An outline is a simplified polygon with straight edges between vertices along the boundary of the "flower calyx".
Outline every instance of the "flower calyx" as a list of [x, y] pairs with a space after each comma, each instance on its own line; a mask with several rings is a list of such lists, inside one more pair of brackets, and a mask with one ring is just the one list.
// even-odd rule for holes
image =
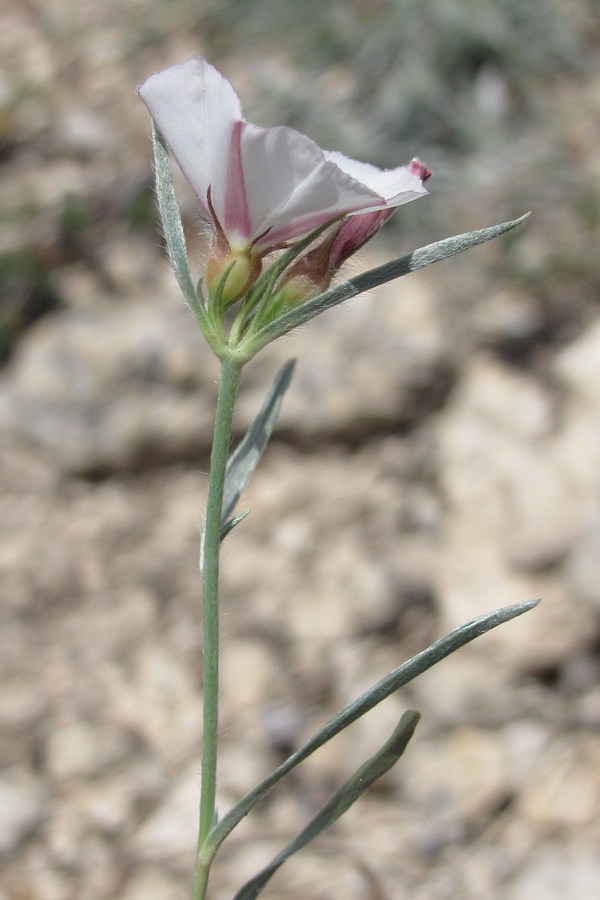
[[224, 311], [247, 294], [260, 274], [261, 270], [261, 258], [246, 250], [237, 251], [231, 248], [225, 236], [221, 231], [217, 236], [210, 251], [205, 268], [205, 282], [209, 291], [209, 297], [213, 297], [218, 294], [220, 308]]

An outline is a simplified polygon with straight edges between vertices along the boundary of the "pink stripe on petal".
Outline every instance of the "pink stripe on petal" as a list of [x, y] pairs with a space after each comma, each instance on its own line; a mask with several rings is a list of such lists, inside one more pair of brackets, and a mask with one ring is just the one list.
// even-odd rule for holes
[[230, 140], [224, 198], [223, 203], [222, 224], [226, 233], [234, 238], [239, 236], [246, 243], [251, 235], [251, 229], [241, 148], [241, 137], [245, 121], [236, 121], [233, 126]]

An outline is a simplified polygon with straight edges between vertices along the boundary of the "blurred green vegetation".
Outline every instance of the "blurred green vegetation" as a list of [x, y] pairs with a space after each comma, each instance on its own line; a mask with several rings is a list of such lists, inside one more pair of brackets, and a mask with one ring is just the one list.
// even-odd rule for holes
[[324, 4], [317, 0], [305, 0], [302, 4], [263, 0], [252, 4], [240, 0], [207, 3], [198, 15], [197, 32], [202, 45], [208, 44], [215, 55], [260, 60], [261, 53], [283, 54], [303, 76], [282, 92], [279, 85], [271, 84], [271, 99], [282, 105], [277, 117], [310, 118], [319, 106], [319, 94], [311, 90], [326, 71], [334, 67], [346, 73], [354, 84], [349, 106], [365, 125], [381, 163], [391, 149], [415, 140], [444, 146], [462, 153], [475, 147], [487, 137], [471, 95], [479, 77], [487, 71], [502, 81], [508, 97], [495, 99], [517, 128], [521, 114], [536, 112], [539, 107], [538, 89], [543, 89], [554, 76], [562, 72], [583, 73], [595, 50], [591, 26], [592, 5], [586, 17], [584, 4], [558, 0], [542, 0], [530, 5], [518, 0], [384, 0]]
[[23, 248], [16, 251], [0, 255], [0, 364], [6, 361], [22, 332], [37, 319], [57, 309], [60, 305], [59, 296], [52, 282], [51, 266], [39, 258], [34, 248]]
[[[82, 261], [93, 268], [97, 266], [96, 251], [101, 241], [121, 227], [125, 233], [139, 233], [155, 238], [157, 221], [154, 189], [146, 179], [142, 182], [133, 184], [110, 206], [108, 213], [103, 209], [102, 198], [84, 197], [67, 191], [50, 210], [31, 202], [3, 211], [2, 225], [16, 228], [26, 236], [22, 245], [0, 254], [0, 365], [6, 362], [19, 339], [28, 327], [42, 316], [59, 308], [62, 304], [54, 273], [63, 266]], [[26, 239], [28, 231], [41, 230], [44, 237], [37, 243]]]
[[134, 186], [123, 207], [121, 214], [122, 221], [130, 231], [150, 234], [155, 232], [157, 224], [156, 198], [153, 185], [149, 183]]
[[58, 237], [60, 245], [65, 249], [70, 249], [74, 251], [93, 223], [93, 213], [88, 203], [74, 194], [67, 193], [62, 199], [58, 212]]
[[[320, 143], [382, 166], [393, 166], [418, 154], [434, 169], [430, 199], [399, 211], [386, 227], [385, 237], [396, 245], [409, 226], [411, 245], [534, 210], [526, 233], [489, 250], [507, 280], [516, 279], [539, 291], [549, 304], [568, 303], [569, 292], [585, 284], [593, 295], [600, 284], [600, 269], [591, 248], [600, 236], [600, 185], [592, 179], [598, 139], [589, 113], [594, 83], [600, 83], [597, 48], [600, 44], [600, 6], [593, 0], [428, 0], [353, 0], [341, 3], [223, 0], [205, 3], [197, 15], [196, 29], [200, 52], [226, 63], [228, 73], [247, 72], [248, 88], [236, 81], [249, 116], [264, 124], [286, 123], [310, 134]], [[455, 264], [459, 269], [471, 263], [462, 259]]]

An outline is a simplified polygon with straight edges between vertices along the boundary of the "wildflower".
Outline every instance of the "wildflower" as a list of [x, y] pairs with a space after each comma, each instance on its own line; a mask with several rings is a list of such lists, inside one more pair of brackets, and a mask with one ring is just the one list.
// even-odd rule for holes
[[194, 58], [151, 75], [137, 90], [199, 200], [216, 233], [215, 254], [209, 259], [208, 276], [217, 279], [230, 268], [236, 284], [233, 293], [243, 294], [258, 273], [256, 260], [292, 240], [306, 236], [317, 227], [345, 216], [373, 213], [386, 219], [394, 208], [427, 193], [421, 172], [412, 165], [386, 170], [348, 158], [340, 153], [321, 150], [311, 139], [288, 127], [261, 128], [244, 120], [240, 103], [231, 85], [205, 59]]

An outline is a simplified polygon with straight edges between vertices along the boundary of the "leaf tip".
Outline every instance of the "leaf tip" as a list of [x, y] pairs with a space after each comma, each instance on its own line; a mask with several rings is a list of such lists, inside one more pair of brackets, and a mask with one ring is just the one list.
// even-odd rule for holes
[[519, 225], [524, 223], [532, 214], [532, 211], [530, 210], [516, 219], [512, 223], [515, 227]]

